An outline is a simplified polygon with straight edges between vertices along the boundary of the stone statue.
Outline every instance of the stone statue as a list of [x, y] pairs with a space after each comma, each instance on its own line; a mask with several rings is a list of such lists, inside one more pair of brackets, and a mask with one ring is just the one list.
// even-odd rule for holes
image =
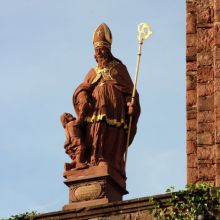
[[65, 151], [70, 157], [72, 159], [72, 163], [66, 163], [65, 166], [65, 170], [69, 170], [74, 168], [79, 169], [83, 169], [88, 167], [88, 166], [85, 162], [85, 146], [82, 140], [83, 140], [82, 135], [83, 137], [81, 126], [77, 120], [71, 114], [67, 113], [63, 113], [61, 116], [61, 122], [65, 130], [66, 136], [66, 140], [64, 145]]
[[[77, 116], [77, 125], [82, 131], [79, 140], [84, 145], [79, 145], [82, 152], [83, 158], [78, 160], [81, 167], [81, 165], [98, 166], [100, 162], [104, 162], [109, 166], [116, 170], [125, 178], [125, 167], [124, 156], [126, 149], [127, 132], [129, 116], [132, 115], [133, 119], [130, 142], [131, 144], [136, 132], [136, 127], [140, 113], [139, 97], [137, 93], [135, 100], [135, 104], [131, 105], [131, 99], [133, 87], [132, 81], [125, 65], [118, 59], [113, 56], [111, 52], [112, 35], [110, 30], [106, 24], [102, 23], [96, 30], [94, 34], [93, 41], [95, 52], [95, 58], [97, 65], [89, 71], [85, 77], [83, 82], [78, 86], [73, 95], [73, 103]], [[70, 140], [71, 144], [65, 144], [65, 148], [68, 153], [68, 149], [75, 149], [75, 148]], [[75, 119], [70, 119], [74, 122], [75, 122]]]

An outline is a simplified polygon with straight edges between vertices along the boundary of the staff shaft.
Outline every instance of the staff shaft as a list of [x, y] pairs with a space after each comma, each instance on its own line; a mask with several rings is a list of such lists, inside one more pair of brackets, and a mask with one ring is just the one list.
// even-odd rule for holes
[[[136, 69], [134, 84], [133, 90], [132, 94], [131, 105], [134, 105], [136, 92], [137, 83], [139, 71], [140, 61], [141, 56], [141, 52], [143, 41], [140, 41], [139, 44], [138, 52], [137, 56], [138, 54]], [[131, 115], [129, 118], [128, 131], [126, 147], [125, 158], [125, 166], [126, 166], [128, 150], [129, 145], [130, 141], [131, 128], [132, 124], [133, 117]]]

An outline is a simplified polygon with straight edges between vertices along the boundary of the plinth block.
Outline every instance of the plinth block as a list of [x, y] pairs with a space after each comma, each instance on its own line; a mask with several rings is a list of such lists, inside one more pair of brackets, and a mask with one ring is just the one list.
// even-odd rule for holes
[[[127, 194], [125, 183], [125, 178], [117, 173], [114, 169], [109, 167], [105, 164], [101, 164], [98, 166], [94, 166], [86, 169], [80, 170], [73, 170], [64, 172], [64, 177], [67, 179], [63, 182], [69, 187], [69, 203], [63, 207], [63, 210], [67, 210], [97, 205], [104, 204], [117, 201], [122, 201], [123, 195]], [[118, 179], [115, 178], [118, 177]]]

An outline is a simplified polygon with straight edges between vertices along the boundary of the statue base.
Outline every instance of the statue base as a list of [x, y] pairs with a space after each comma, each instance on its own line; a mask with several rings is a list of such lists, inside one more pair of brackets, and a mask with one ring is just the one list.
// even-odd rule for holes
[[69, 203], [63, 207], [63, 210], [67, 210], [85, 207], [98, 205], [118, 201], [122, 201], [123, 195], [127, 194], [126, 188], [126, 184], [125, 182], [126, 178], [122, 176], [113, 168], [108, 165], [104, 162], [100, 162], [98, 166], [88, 167], [90, 168], [79, 170], [72, 170], [64, 172], [64, 177], [67, 179], [63, 182], [69, 187]]

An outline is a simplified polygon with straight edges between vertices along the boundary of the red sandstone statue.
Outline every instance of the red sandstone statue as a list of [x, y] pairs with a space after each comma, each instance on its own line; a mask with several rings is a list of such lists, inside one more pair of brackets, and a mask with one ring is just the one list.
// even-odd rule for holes
[[130, 104], [133, 87], [132, 81], [125, 65], [118, 59], [113, 56], [111, 52], [112, 35], [110, 30], [106, 24], [102, 23], [95, 31], [93, 41], [95, 52], [95, 57], [97, 65], [89, 71], [84, 80], [77, 88], [73, 95], [73, 104], [78, 117], [77, 121], [84, 130], [81, 137], [85, 145], [85, 153], [84, 162], [86, 161], [91, 166], [96, 166], [102, 161], [116, 170], [123, 176], [125, 177], [125, 167], [124, 156], [126, 148], [127, 131], [129, 116], [132, 115], [133, 119], [130, 142], [131, 144], [136, 132], [136, 126], [140, 112], [139, 98], [137, 93], [134, 106]]
[[61, 122], [64, 128], [65, 128], [66, 136], [66, 140], [64, 145], [65, 151], [70, 157], [73, 161], [70, 163], [66, 163], [65, 166], [65, 170], [69, 170], [74, 168], [79, 169], [83, 169], [88, 167], [89, 166], [85, 164], [85, 147], [83, 141], [83, 136], [81, 126], [77, 120], [71, 114], [67, 113], [63, 113], [61, 116]]

